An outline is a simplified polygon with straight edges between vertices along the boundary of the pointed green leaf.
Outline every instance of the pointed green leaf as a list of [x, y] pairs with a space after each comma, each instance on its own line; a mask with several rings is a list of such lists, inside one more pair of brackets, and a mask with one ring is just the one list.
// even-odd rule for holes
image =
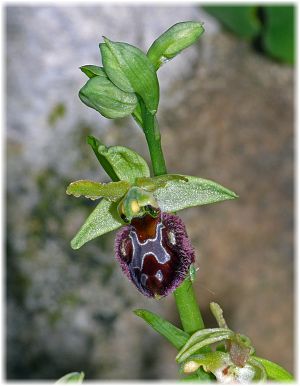
[[208, 204], [226, 200], [234, 199], [238, 197], [235, 193], [212, 181], [192, 176], [181, 176], [188, 180], [187, 181], [179, 180], [173, 180], [168, 182], [165, 187], [157, 189], [153, 194], [157, 201], [162, 211], [169, 212], [178, 211], [189, 207]]
[[106, 78], [107, 78], [107, 76], [103, 68], [98, 66], [92, 65], [85, 65], [80, 67], [80, 70], [84, 73], [90, 78], [97, 76], [102, 76]]
[[168, 182], [176, 180], [177, 181], [189, 181], [184, 176], [175, 174], [165, 174], [167, 175], [162, 175], [150, 178], [145, 177], [137, 178], [135, 182], [136, 185], [140, 187], [150, 191], [154, 191], [158, 189], [158, 188], [162, 188], [165, 187]]
[[268, 360], [254, 356], [251, 358], [253, 358], [257, 361], [262, 364], [266, 371], [268, 379], [269, 379], [281, 382], [293, 381], [294, 377], [286, 370], [277, 364]]
[[97, 111], [106, 118], [113, 119], [121, 118], [130, 115], [135, 110], [138, 101], [136, 95], [133, 93], [125, 92], [119, 88], [105, 76], [101, 75], [102, 76], [95, 76], [89, 79], [85, 85], [79, 90], [79, 97], [83, 103]]
[[97, 139], [95, 137], [89, 136], [87, 141], [92, 147], [100, 163], [111, 178], [115, 181], [119, 180], [123, 180], [133, 184], [136, 178], [141, 177], [150, 177], [150, 172], [147, 163], [139, 154], [132, 150], [126, 147], [118, 146], [107, 147]]
[[155, 69], [153, 65], [146, 55], [138, 48], [126, 43], [117, 42], [113, 42], [106, 38], [104, 38], [105, 42], [100, 44], [100, 48], [102, 57], [102, 61], [105, 71], [112, 82], [121, 89], [126, 92], [133, 92], [141, 96], [148, 110], [153, 114], [157, 111], [159, 100], [159, 85]]
[[183, 50], [191, 45], [197, 41], [204, 31], [202, 24], [198, 22], [189, 21], [187, 22], [181, 22], [174, 25], [166, 31], [157, 39], [153, 43], [146, 54], [153, 64], [156, 70], [157, 70], [167, 61], [173, 58], [177, 55]]
[[119, 216], [117, 209], [117, 203], [112, 203], [105, 199], [102, 199], [87, 219], [80, 229], [71, 242], [71, 247], [74, 249], [78, 249], [87, 242], [95, 238], [111, 231], [115, 230], [124, 225], [124, 223]]
[[67, 374], [54, 383], [56, 384], [60, 384], [73, 383], [82, 384], [84, 377], [84, 373], [82, 372], [74, 372]]
[[130, 186], [129, 182], [123, 181], [113, 182], [105, 184], [97, 182], [86, 180], [79, 180], [71, 183], [68, 187], [66, 191], [67, 194], [72, 195], [76, 197], [84, 196], [93, 200], [101, 198], [106, 198], [110, 201], [117, 201], [126, 194]]
[[143, 319], [156, 331], [161, 335], [167, 339], [176, 349], [180, 349], [185, 343], [189, 339], [189, 334], [178, 328], [173, 325], [156, 314], [147, 310], [142, 309], [138, 309], [134, 311], [135, 314]]

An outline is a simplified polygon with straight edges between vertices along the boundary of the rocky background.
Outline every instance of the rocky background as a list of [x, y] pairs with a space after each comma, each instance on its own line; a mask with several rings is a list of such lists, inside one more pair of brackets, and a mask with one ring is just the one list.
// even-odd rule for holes
[[149, 158], [142, 133], [129, 118], [110, 122], [82, 104], [76, 94], [87, 78], [77, 68], [84, 64], [100, 64], [98, 45], [102, 35], [136, 45], [145, 51], [155, 38], [176, 22], [191, 19], [204, 21], [206, 31], [197, 44], [159, 70], [161, 97], [159, 116], [165, 153], [169, 171], [195, 175], [215, 180], [239, 194], [238, 200], [190, 209], [180, 212], [197, 252], [198, 271], [196, 289], [205, 321], [211, 327], [216, 326], [209, 312], [209, 301], [216, 301], [222, 305], [229, 325], [252, 339], [258, 355], [277, 362], [293, 372], [293, 191], [294, 79], [293, 68], [274, 62], [252, 50], [249, 45], [221, 29], [217, 22], [197, 6], [101, 6], [6, 6], [6, 80], [7, 169], [6, 358], [6, 377], [11, 380], [56, 379], [71, 371], [84, 371], [87, 379], [118, 380], [141, 379], [176, 379], [175, 350], [131, 313], [134, 308], [147, 308], [162, 315], [175, 323], [179, 323], [172, 295], [158, 302], [144, 299], [121, 273], [112, 253], [113, 233], [89, 243], [78, 251], [72, 251], [68, 243], [96, 203], [65, 196], [65, 188], [70, 181], [83, 178], [108, 180], [84, 139], [89, 133], [99, 137], [108, 145], [120, 144], [131, 147]]

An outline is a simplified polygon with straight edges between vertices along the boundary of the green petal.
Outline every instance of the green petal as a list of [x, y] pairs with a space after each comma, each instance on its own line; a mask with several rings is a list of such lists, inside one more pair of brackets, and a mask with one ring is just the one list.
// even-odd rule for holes
[[86, 180], [79, 180], [71, 183], [68, 187], [66, 191], [67, 194], [72, 195], [76, 197], [84, 196], [93, 200], [105, 197], [110, 201], [117, 201], [126, 194], [131, 184], [125, 181], [113, 182], [105, 184], [97, 182]]
[[126, 43], [117, 42], [113, 42], [104, 37], [105, 43], [100, 43], [100, 47], [104, 69], [111, 81], [119, 88], [126, 92], [133, 92], [141, 96], [148, 110], [153, 114], [157, 111], [159, 100], [159, 85], [155, 69], [153, 65], [146, 55], [138, 48]]
[[173, 58], [177, 55], [183, 50], [191, 45], [197, 41], [204, 31], [202, 24], [198, 22], [189, 21], [187, 22], [181, 22], [174, 25], [157, 38], [148, 50], [147, 55], [157, 70], [167, 61]]
[[112, 119], [122, 118], [131, 114], [135, 110], [138, 101], [136, 95], [132, 93], [125, 92], [119, 88], [105, 76], [94, 76], [79, 90], [79, 97], [83, 103], [99, 112], [102, 115], [107, 118]]
[[87, 219], [80, 229], [71, 242], [71, 247], [74, 249], [78, 249], [87, 242], [97, 237], [109, 232], [117, 229], [124, 225], [118, 214], [117, 209], [117, 203], [112, 203], [105, 199], [102, 199], [100, 203], [96, 207]]
[[166, 186], [169, 181], [189, 181], [184, 176], [175, 174], [165, 174], [167, 175], [162, 175], [150, 178], [145, 177], [147, 178], [140, 177], [142, 178], [137, 178], [135, 182], [136, 185], [142, 188], [150, 191], [154, 191], [158, 189], [158, 188], [162, 188]]
[[183, 176], [187, 181], [179, 180], [172, 180], [167, 183], [165, 187], [157, 189], [154, 193], [154, 195], [162, 211], [169, 212], [178, 211], [189, 207], [208, 204], [226, 200], [234, 199], [238, 197], [235, 193], [224, 187], [212, 181], [192, 176]]
[[82, 372], [71, 372], [73, 373], [69, 373], [64, 376], [57, 381], [56, 380], [55, 384], [59, 384], [74, 383], [81, 384], [83, 381], [84, 377], [84, 373]]
[[142, 309], [138, 309], [134, 311], [135, 314], [143, 319], [156, 331], [161, 335], [167, 339], [175, 348], [180, 349], [185, 343], [189, 339], [189, 334], [178, 328], [173, 325], [156, 314], [147, 310]]
[[146, 161], [136, 152], [126, 147], [118, 146], [107, 147], [101, 142], [93, 136], [89, 136], [87, 141], [91, 146], [100, 163], [109, 176], [115, 181], [120, 180], [127, 181], [132, 185], [137, 177], [150, 177], [150, 171]]
[[90, 78], [97, 76], [102, 76], [106, 78], [107, 78], [107, 76], [103, 68], [98, 66], [92, 65], [85, 65], [80, 67], [80, 70], [84, 73]]

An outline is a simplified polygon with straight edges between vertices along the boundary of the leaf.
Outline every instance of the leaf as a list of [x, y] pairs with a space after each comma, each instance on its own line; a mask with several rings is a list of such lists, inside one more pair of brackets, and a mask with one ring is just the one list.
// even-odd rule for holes
[[266, 20], [264, 29], [263, 30], [263, 44], [267, 52], [273, 57], [293, 65], [295, 54], [295, 30], [294, 25], [295, 21], [294, 10], [294, 6], [279, 6], [275, 5], [273, 6], [266, 6], [263, 8]]
[[109, 232], [117, 229], [124, 225], [124, 224], [117, 212], [117, 203], [112, 203], [105, 199], [102, 199], [87, 219], [80, 229], [71, 242], [71, 247], [74, 249], [78, 249], [87, 242], [97, 237]]
[[84, 196], [93, 200], [98, 199], [104, 197], [108, 199], [106, 200], [113, 201], [117, 201], [124, 196], [130, 187], [130, 185], [128, 182], [124, 181], [113, 182], [105, 184], [97, 182], [86, 180], [79, 180], [71, 183], [68, 187], [66, 193], [70, 195], [74, 195], [76, 197]]
[[122, 118], [128, 116], [135, 110], [138, 101], [136, 95], [132, 93], [125, 92], [119, 88], [105, 76], [94, 76], [79, 90], [79, 97], [83, 103], [99, 112], [102, 115], [107, 118], [112, 119]]
[[153, 65], [146, 55], [138, 48], [126, 43], [117, 42], [113, 42], [106, 38], [104, 38], [105, 42], [100, 44], [100, 49], [102, 57], [102, 61], [105, 71], [112, 82], [121, 89], [126, 92], [133, 92], [141, 96], [148, 110], [153, 114], [157, 111], [159, 100], [159, 85], [155, 69]]
[[178, 328], [173, 325], [156, 314], [147, 310], [142, 309], [138, 309], [134, 311], [135, 314], [143, 319], [156, 331], [161, 335], [167, 339], [176, 349], [180, 349], [185, 343], [189, 339], [189, 334]]
[[107, 76], [103, 68], [98, 66], [92, 65], [85, 65], [80, 67], [80, 70], [84, 73], [90, 78], [97, 76], [102, 76], [106, 78], [107, 78]]
[[226, 200], [234, 199], [238, 197], [235, 193], [224, 187], [212, 181], [192, 176], [182, 176], [188, 181], [178, 180], [172, 180], [167, 183], [165, 187], [157, 189], [153, 194], [157, 201], [162, 211], [169, 212], [178, 211], [189, 207], [208, 204]]
[[230, 30], [235, 33], [239, 36], [246, 39], [251, 39], [258, 35], [261, 30], [261, 23], [259, 20], [257, 13], [257, 6], [248, 6], [244, 5], [238, 6], [230, 6], [226, 5], [222, 6], [216, 6], [212, 5], [210, 6], [204, 6], [203, 9], [211, 15], [215, 17], [226, 27]]
[[173, 174], [165, 174], [167, 175], [162, 175], [150, 178], [148, 177], [141, 177], [136, 179], [135, 184], [140, 187], [147, 190], [151, 191], [155, 191], [159, 188], [161, 188], [165, 187], [168, 182], [176, 180], [177, 181], [188, 181], [187, 178], [181, 175]]
[[93, 136], [89, 136], [87, 139], [88, 144], [90, 144], [100, 163], [109, 176], [114, 180], [112, 181], [123, 180], [133, 184], [136, 178], [141, 177], [150, 177], [150, 172], [147, 163], [138, 153], [126, 147], [118, 146], [107, 147]]
[[293, 381], [295, 379], [294, 378], [289, 372], [279, 365], [275, 363], [265, 359], [254, 356], [251, 358], [253, 358], [257, 361], [262, 364], [266, 371], [268, 379], [269, 379], [281, 382]]
[[64, 376], [54, 383], [56, 384], [60, 384], [73, 383], [82, 384], [84, 377], [84, 373], [82, 372], [71, 372], [73, 373], [69, 373]]
[[198, 22], [189, 21], [187, 22], [181, 22], [176, 24], [171, 27], [156, 39], [148, 50], [147, 55], [153, 64], [156, 70], [157, 70], [167, 61], [173, 58], [177, 55], [183, 50], [191, 45], [197, 41], [204, 31], [202, 24]]

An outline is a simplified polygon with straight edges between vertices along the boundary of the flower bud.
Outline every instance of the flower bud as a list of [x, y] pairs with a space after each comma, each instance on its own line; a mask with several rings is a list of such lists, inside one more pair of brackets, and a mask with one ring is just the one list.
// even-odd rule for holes
[[122, 228], [117, 234], [115, 244], [115, 255], [120, 264], [123, 271], [134, 284], [141, 293], [148, 297], [152, 297], [159, 298], [167, 295], [176, 289], [187, 276], [191, 263], [195, 261], [194, 251], [188, 238], [184, 224], [180, 218], [174, 215], [158, 211], [158, 215], [154, 217], [150, 214], [146, 214], [141, 217], [135, 217], [128, 226]]
[[147, 55], [153, 64], [156, 70], [167, 61], [173, 58], [183, 50], [191, 45], [197, 41], [197, 40], [204, 31], [204, 29], [201, 23], [189, 21], [190, 22], [181, 22], [176, 24], [170, 28], [165, 32], [157, 39], [154, 42], [148, 50]]
[[110, 119], [121, 118], [130, 115], [136, 107], [138, 101], [136, 95], [133, 93], [125, 92], [115, 86], [106, 76], [103, 75], [99, 76], [95, 76], [88, 80], [86, 84], [81, 89], [79, 92], [79, 97], [84, 104], [96, 110], [105, 117]]
[[126, 92], [133, 92], [139, 95], [143, 100], [148, 110], [153, 114], [157, 111], [159, 100], [159, 86], [157, 76], [153, 65], [146, 55], [138, 48], [126, 43], [113, 42], [104, 37], [105, 43], [100, 43], [100, 49], [104, 68], [110, 80], [119, 88]]

